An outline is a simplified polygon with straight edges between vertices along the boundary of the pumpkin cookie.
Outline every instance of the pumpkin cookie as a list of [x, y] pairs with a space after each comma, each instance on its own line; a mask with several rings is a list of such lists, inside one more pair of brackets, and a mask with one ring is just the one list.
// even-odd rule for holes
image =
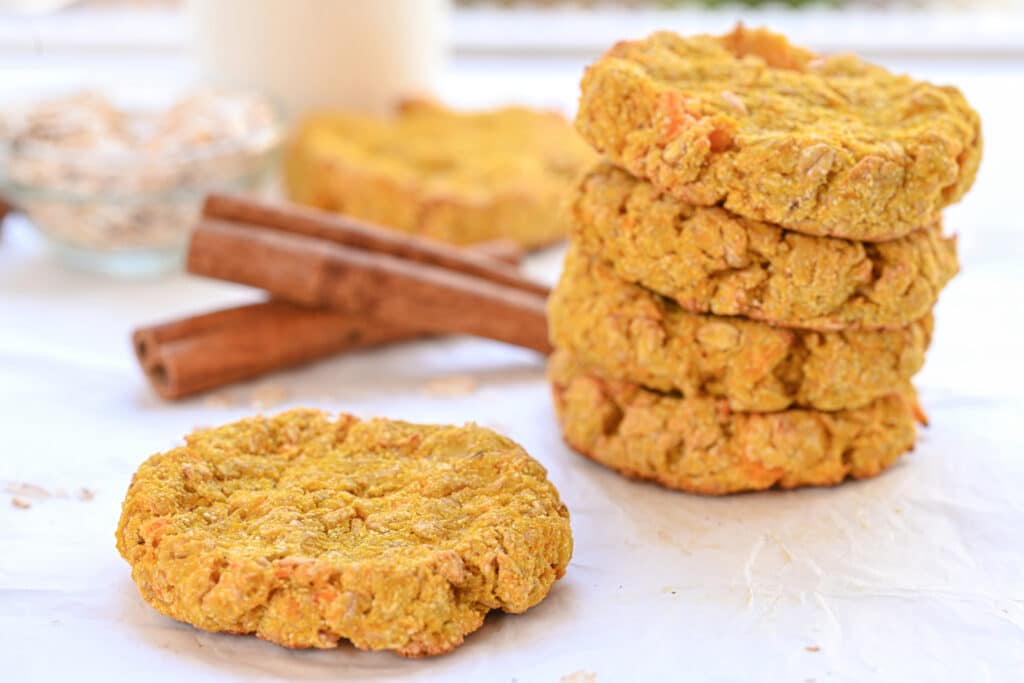
[[718, 207], [701, 207], [690, 205], [608, 164], [598, 165], [581, 180], [570, 204], [573, 239], [585, 250], [613, 264], [619, 276], [676, 300], [687, 311], [742, 316], [787, 326], [827, 330], [855, 327], [872, 329], [899, 328], [925, 316], [937, 301], [940, 291], [959, 270], [955, 238], [945, 238], [938, 224], [883, 243], [866, 243], [834, 238], [810, 236], [737, 215]]
[[389, 649], [410, 657], [440, 654], [459, 646], [493, 608], [519, 613], [540, 602], [568, 565], [572, 548], [568, 514], [542, 466], [510, 440], [484, 428], [419, 425], [380, 419], [363, 421], [344, 414], [335, 421], [317, 411], [295, 410], [270, 418], [253, 418], [190, 435], [185, 446], [149, 458], [138, 470], [127, 493], [117, 533], [117, 548], [130, 565], [143, 599], [164, 614], [206, 630], [252, 634], [290, 648], [334, 648], [345, 638], [361, 649]]
[[831, 412], [796, 410], [768, 413], [733, 413], [724, 400], [703, 397], [687, 398], [651, 390], [634, 383], [606, 379], [582, 366], [571, 354], [558, 350], [551, 358], [549, 369], [555, 405], [566, 442], [576, 451], [627, 476], [656, 481], [666, 487], [707, 494], [726, 494], [740, 491], [838, 484], [848, 477], [861, 478], [876, 476], [915, 444], [915, 415], [919, 415], [914, 392], [910, 387], [858, 409]]
[[959, 200], [975, 180], [982, 152], [980, 118], [955, 87], [934, 85], [895, 74], [851, 55], [821, 56], [792, 45], [782, 36], [765, 30], [749, 30], [740, 26], [728, 35], [683, 37], [664, 31], [640, 41], [620, 42], [585, 71], [576, 126], [585, 139], [617, 165], [694, 205], [723, 205], [734, 213], [810, 234], [871, 241], [894, 239], [937, 221], [941, 208]]
[[566, 120], [557, 113], [516, 107], [479, 112], [457, 112], [426, 101], [407, 102], [391, 120], [336, 112], [313, 115], [302, 124], [287, 148], [284, 179], [292, 200], [367, 220], [387, 227], [461, 245], [503, 238], [511, 239], [527, 248], [541, 247], [564, 238], [565, 227], [557, 207], [577, 174], [595, 157]]
[[636, 382], [659, 391], [678, 391], [688, 397], [705, 395], [725, 399], [732, 410], [775, 411], [797, 406], [828, 410], [860, 407], [900, 390], [922, 366], [933, 328], [932, 315], [895, 330], [849, 330], [830, 332], [782, 328], [750, 320], [688, 313], [669, 299], [619, 279], [608, 264], [571, 248], [566, 258], [563, 273], [549, 300], [549, 331], [553, 345], [566, 350], [605, 377]]

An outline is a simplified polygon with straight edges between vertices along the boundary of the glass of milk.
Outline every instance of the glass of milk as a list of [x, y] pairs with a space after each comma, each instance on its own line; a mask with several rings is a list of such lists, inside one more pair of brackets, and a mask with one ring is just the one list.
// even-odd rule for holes
[[192, 35], [193, 52], [204, 78], [215, 85], [242, 86], [256, 89], [278, 99], [293, 118], [315, 109], [345, 109], [377, 114], [390, 112], [401, 98], [432, 94], [444, 66], [449, 0], [188, 0], [187, 9]]

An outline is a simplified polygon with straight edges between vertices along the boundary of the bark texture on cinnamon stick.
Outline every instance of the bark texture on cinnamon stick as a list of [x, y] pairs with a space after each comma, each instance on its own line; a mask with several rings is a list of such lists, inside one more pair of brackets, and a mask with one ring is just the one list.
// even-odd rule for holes
[[277, 300], [220, 310], [193, 317], [139, 329], [134, 332], [132, 340], [137, 359], [155, 391], [165, 399], [177, 399], [260, 375], [269, 371], [297, 365], [341, 352], [380, 345], [424, 334], [404, 327], [375, 324], [321, 309], [308, 309]]
[[460, 272], [383, 253], [372, 252], [309, 236], [206, 219], [199, 222], [190, 243], [187, 261], [188, 272], [265, 289], [276, 298], [311, 307], [324, 307], [385, 324], [409, 327], [441, 333], [461, 333], [497, 340], [545, 353], [549, 353], [544, 295]]
[[315, 238], [343, 246], [396, 257], [412, 262], [427, 264], [481, 278], [544, 296], [549, 292], [546, 287], [526, 278], [506, 263], [474, 250], [461, 248], [436, 241], [387, 229], [348, 217], [302, 206], [258, 200], [247, 197], [212, 193], [205, 201], [202, 214], [205, 218], [231, 222], [258, 228]]
[[[221, 310], [137, 329], [132, 338], [136, 357], [155, 392], [165, 399], [176, 400], [259, 376], [269, 372], [306, 363], [336, 354], [424, 336], [425, 331], [410, 327], [389, 325], [321, 309], [312, 309], [281, 301], [269, 301]], [[517, 265], [526, 252], [510, 239], [475, 244], [469, 249]]]
[[477, 243], [467, 248], [471, 252], [497, 260], [513, 266], [518, 266], [524, 258], [526, 253], [524, 248], [514, 241], [510, 239], [497, 239]]

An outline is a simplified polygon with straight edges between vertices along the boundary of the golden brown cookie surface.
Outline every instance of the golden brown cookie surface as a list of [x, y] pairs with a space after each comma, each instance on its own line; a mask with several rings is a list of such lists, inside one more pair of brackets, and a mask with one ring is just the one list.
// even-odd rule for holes
[[697, 207], [679, 200], [608, 164], [600, 164], [582, 178], [570, 201], [573, 239], [585, 250], [613, 264], [619, 276], [676, 300], [686, 311], [743, 316], [788, 326], [828, 330], [852, 327], [876, 329], [902, 327], [927, 315], [937, 300], [941, 290], [959, 270], [955, 238], [944, 238], [939, 224], [884, 243], [868, 243], [807, 235], [742, 217], [718, 207]]
[[530, 249], [561, 240], [566, 231], [557, 207], [576, 174], [595, 157], [565, 119], [556, 113], [515, 107], [479, 112], [458, 112], [425, 101], [406, 103], [393, 119], [327, 113], [313, 116], [302, 124], [288, 147], [284, 176], [290, 197], [296, 201], [378, 223], [388, 227], [462, 245], [507, 237]]
[[728, 35], [683, 37], [664, 31], [642, 40], [619, 43], [588, 69], [583, 79], [576, 125], [582, 136], [614, 163], [695, 205], [723, 205], [738, 214], [811, 234], [872, 241], [896, 238], [936, 221], [941, 208], [956, 201], [971, 187], [981, 159], [980, 119], [956, 88], [916, 81], [846, 55], [822, 57], [792, 45], [779, 34], [740, 27]]
[[343, 637], [362, 649], [392, 649], [407, 657], [441, 654], [459, 645], [492, 608], [520, 613], [544, 599], [553, 582], [563, 575], [573, 549], [568, 514], [543, 467], [509, 439], [474, 425], [459, 427], [420, 425], [379, 419], [366, 421], [343, 415], [336, 422], [318, 411], [294, 410], [269, 418], [255, 418], [192, 434], [184, 447], [150, 457], [136, 472], [124, 503], [116, 540], [144, 599], [163, 614], [207, 630], [253, 634], [290, 648], [334, 648]]
[[655, 481], [667, 487], [704, 494], [723, 494], [776, 487], [789, 488], [838, 484], [847, 478], [867, 478], [878, 474], [914, 445], [916, 398], [911, 387], [858, 409], [829, 412], [794, 410], [769, 413], [740, 413], [730, 411], [725, 401], [706, 398], [685, 398], [650, 390], [634, 383], [607, 380], [590, 371], [565, 351], [557, 351], [550, 360], [549, 371], [555, 405], [566, 442], [578, 452], [627, 476]]
[[570, 248], [561, 277], [549, 300], [549, 331], [553, 345], [566, 350], [605, 377], [636, 382], [656, 390], [681, 392], [685, 396], [707, 396], [726, 399], [731, 410], [776, 411], [796, 405], [826, 410], [859, 407], [900, 390], [923, 365], [933, 325], [931, 316], [896, 330], [852, 330], [829, 332], [781, 328], [750, 320], [688, 313], [670, 300], [617, 278], [610, 265]]

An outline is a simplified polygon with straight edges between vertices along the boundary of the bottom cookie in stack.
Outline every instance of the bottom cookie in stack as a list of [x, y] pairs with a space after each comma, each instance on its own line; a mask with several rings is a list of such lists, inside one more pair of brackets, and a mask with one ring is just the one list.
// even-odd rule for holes
[[656, 391], [636, 383], [602, 377], [565, 350], [557, 350], [548, 364], [555, 406], [566, 442], [578, 452], [627, 476], [651, 480], [671, 488], [706, 494], [723, 494], [761, 489], [840, 484], [846, 478], [874, 477], [914, 446], [916, 434], [915, 422], [921, 414], [913, 388], [907, 382], [896, 391], [858, 408], [833, 411], [791, 409], [774, 412], [733, 412], [726, 400], [707, 397], [685, 397], [675, 392]]

